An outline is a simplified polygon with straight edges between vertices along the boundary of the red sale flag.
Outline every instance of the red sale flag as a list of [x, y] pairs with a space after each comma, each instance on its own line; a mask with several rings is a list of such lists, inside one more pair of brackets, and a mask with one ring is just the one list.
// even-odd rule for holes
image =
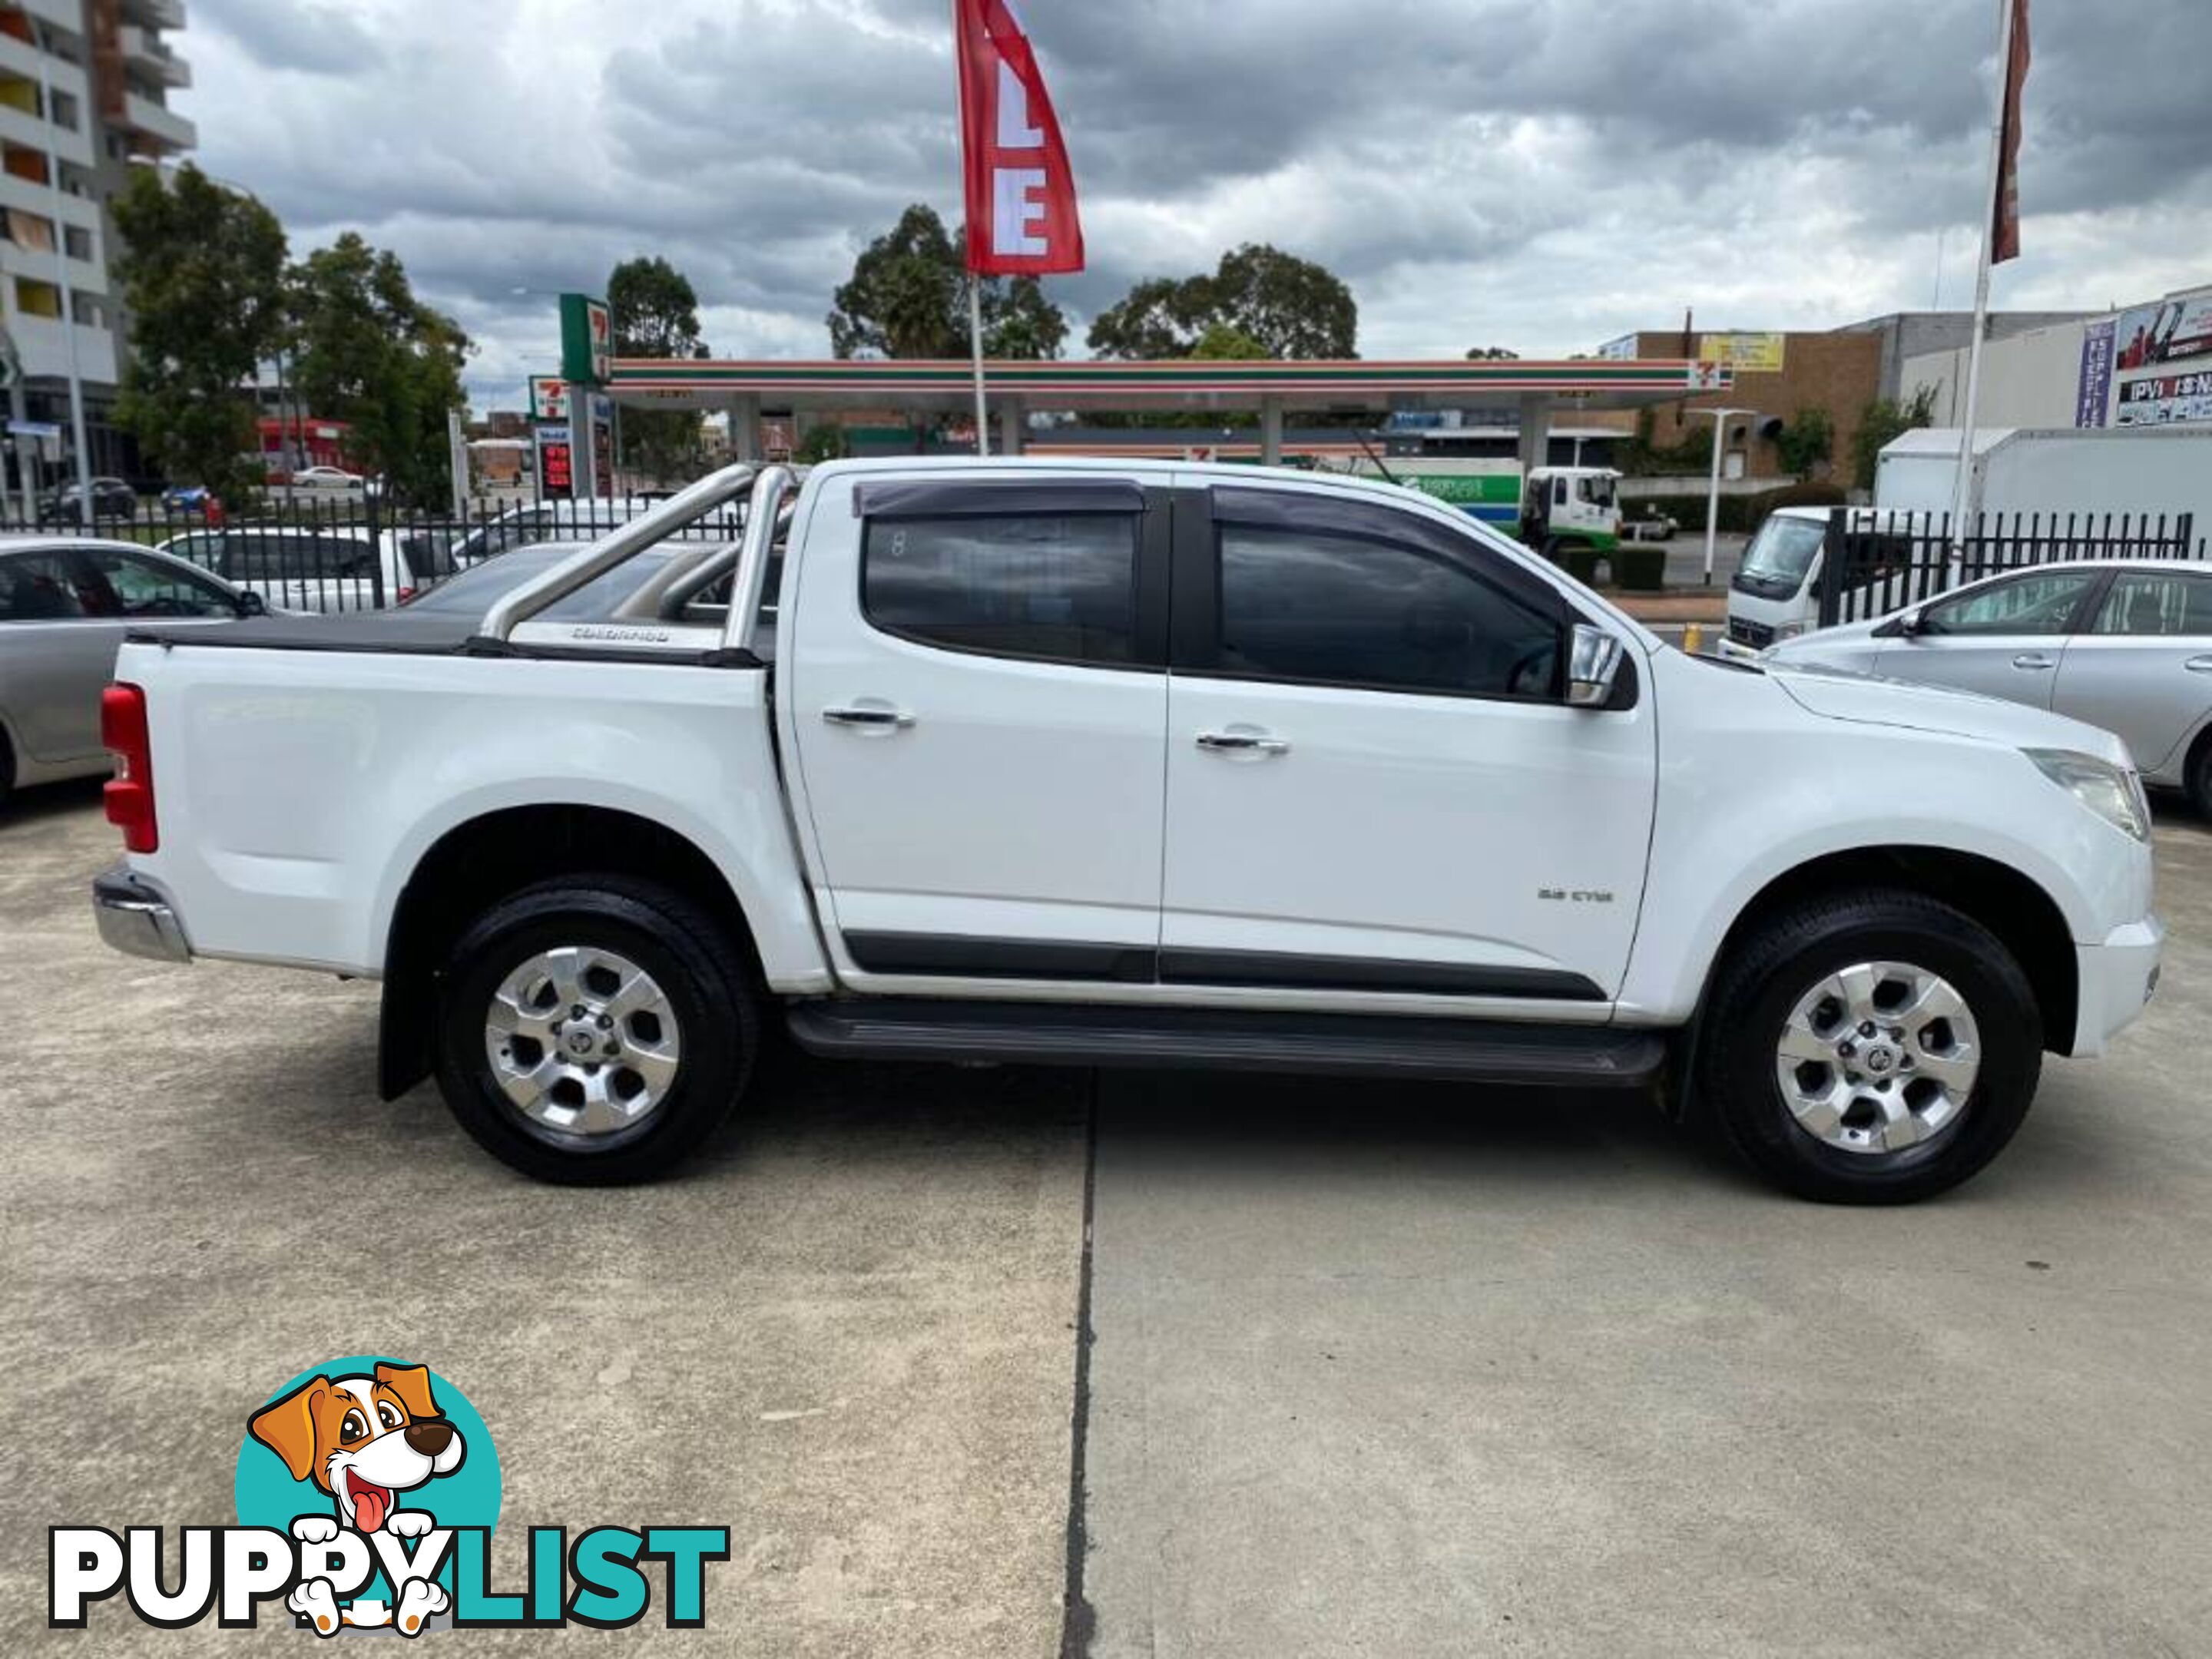
[[1984, 222], [1954, 480], [1950, 537], [1954, 579], [1963, 570], [1966, 544], [1981, 509], [1979, 485], [1972, 465], [1984, 345], [1987, 331], [1993, 265], [2020, 257], [2018, 165], [2022, 129], [2022, 99], [2030, 64], [2029, 0], [1999, 0], [1999, 67], [2002, 78], [1991, 147], [1989, 216]]
[[2001, 263], [2019, 257], [2020, 251], [2018, 168], [2022, 124], [2022, 95], [2030, 65], [2029, 0], [2008, 0], [2011, 11], [1998, 137], [1997, 177], [1995, 195], [1991, 263]]
[[978, 275], [1035, 276], [1079, 271], [1085, 268], [1085, 250], [1073, 177], [1058, 121], [1030, 44], [1007, 0], [955, 0], [964, 158], [969, 270]]

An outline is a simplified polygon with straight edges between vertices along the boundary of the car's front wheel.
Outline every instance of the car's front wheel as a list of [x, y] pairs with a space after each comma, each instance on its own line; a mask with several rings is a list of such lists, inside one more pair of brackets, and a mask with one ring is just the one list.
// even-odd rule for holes
[[2191, 764], [2187, 782], [2192, 804], [2201, 816], [2212, 820], [2212, 732], [2208, 732], [2199, 742]]
[[761, 1006], [749, 962], [720, 923], [678, 893], [630, 878], [576, 876], [530, 888], [495, 905], [469, 928], [450, 955], [441, 996], [437, 1073], [441, 1091], [462, 1127], [501, 1160], [538, 1179], [568, 1184], [624, 1184], [658, 1176], [696, 1149], [725, 1119], [745, 1088], [758, 1042]]
[[1756, 1170], [1785, 1189], [1814, 1200], [1862, 1204], [1907, 1202], [1941, 1193], [1974, 1175], [2006, 1146], [2023, 1121], [2039, 1083], [2043, 1040], [2039, 1008], [2024, 973], [2001, 940], [1957, 908], [1911, 890], [1877, 890], [1815, 900], [1767, 918], [1724, 962], [1702, 1020], [1697, 1093], [1728, 1139]]

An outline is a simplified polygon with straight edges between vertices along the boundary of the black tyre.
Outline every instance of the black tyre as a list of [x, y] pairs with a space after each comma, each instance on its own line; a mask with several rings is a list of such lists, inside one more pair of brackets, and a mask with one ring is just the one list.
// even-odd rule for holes
[[655, 1178], [684, 1159], [722, 1123], [745, 1088], [759, 1043], [762, 1000], [742, 946], [695, 903], [659, 885], [624, 877], [579, 875], [529, 888], [501, 902], [472, 924], [453, 951], [441, 983], [436, 1071], [441, 1091], [461, 1126], [489, 1152], [526, 1175], [561, 1184], [623, 1184]]
[[2212, 820], [2212, 732], [2208, 732], [2198, 743], [2191, 759], [2187, 779], [2189, 793], [2193, 805], [2200, 816]]
[[1696, 1073], [1698, 1102], [1732, 1146], [1761, 1176], [1793, 1194], [1818, 1201], [1867, 1204], [1912, 1202], [1952, 1188], [1976, 1173], [2005, 1146], [2022, 1122], [2039, 1081], [2043, 1038], [2039, 1010], [2024, 973], [1998, 939], [1955, 908], [1911, 891], [1880, 890], [1814, 901], [1773, 917], [1735, 946], [1722, 967], [1703, 1018]]
[[9, 740], [3, 732], [0, 732], [0, 808], [6, 805], [13, 792], [15, 775], [14, 754]]

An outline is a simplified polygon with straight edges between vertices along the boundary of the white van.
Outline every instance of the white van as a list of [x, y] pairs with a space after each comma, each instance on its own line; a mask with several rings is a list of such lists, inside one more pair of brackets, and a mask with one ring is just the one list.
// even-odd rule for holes
[[1823, 564], [1823, 550], [1832, 514], [1846, 513], [1845, 530], [1855, 535], [1887, 532], [1899, 536], [1901, 552], [1908, 553], [1912, 538], [1935, 534], [1935, 515], [1866, 507], [1784, 507], [1771, 513], [1747, 549], [1730, 586], [1725, 637], [1717, 643], [1718, 654], [1740, 661], [1753, 660], [1767, 647], [1819, 628], [1819, 583]]
[[246, 525], [189, 532], [161, 544], [161, 550], [183, 557], [246, 591], [258, 593], [272, 610], [317, 614], [397, 607], [453, 572], [455, 567], [443, 536], [401, 531], [372, 532], [359, 526], [277, 527]]

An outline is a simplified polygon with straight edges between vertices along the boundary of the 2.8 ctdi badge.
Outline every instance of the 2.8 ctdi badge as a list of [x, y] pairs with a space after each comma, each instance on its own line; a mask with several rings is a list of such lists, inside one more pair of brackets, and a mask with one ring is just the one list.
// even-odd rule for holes
[[180, 1629], [216, 1613], [225, 1628], [257, 1625], [263, 1604], [278, 1602], [296, 1626], [329, 1638], [347, 1631], [389, 1631], [410, 1638], [443, 1627], [617, 1628], [640, 1622], [652, 1606], [653, 1577], [661, 1577], [665, 1623], [672, 1628], [703, 1626], [705, 1565], [729, 1559], [727, 1528], [695, 1526], [590, 1527], [573, 1540], [561, 1525], [531, 1528], [527, 1588], [501, 1593], [489, 1584], [489, 1540], [501, 1509], [501, 1469], [488, 1427], [459, 1388], [426, 1366], [374, 1356], [349, 1356], [299, 1374], [250, 1413], [235, 1474], [236, 1527], [180, 1527], [167, 1552], [163, 1525], [50, 1528], [49, 1626], [85, 1629], [90, 1604], [121, 1594], [131, 1613], [148, 1624]]

